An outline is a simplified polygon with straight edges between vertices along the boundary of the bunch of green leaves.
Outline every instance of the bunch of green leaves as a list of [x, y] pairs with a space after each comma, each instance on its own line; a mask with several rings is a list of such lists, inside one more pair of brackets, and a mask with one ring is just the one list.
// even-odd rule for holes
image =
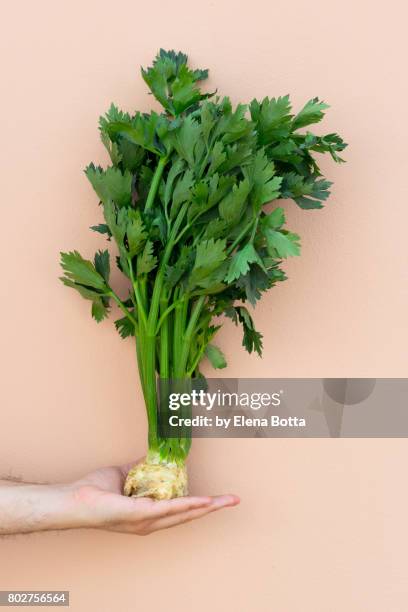
[[317, 98], [310, 99], [297, 113], [292, 112], [289, 96], [269, 98], [233, 107], [229, 98], [201, 92], [200, 84], [208, 75], [208, 70], [190, 70], [186, 54], [161, 50], [151, 67], [142, 71], [143, 79], [164, 110], [160, 113], [123, 112], [113, 105], [100, 120], [100, 135], [111, 159], [106, 169], [89, 165], [85, 172], [100, 201], [105, 220], [91, 228], [117, 243], [117, 266], [129, 280], [129, 295], [121, 299], [112, 288], [109, 279], [109, 251], [98, 251], [93, 262], [84, 259], [76, 251], [62, 254], [63, 282], [92, 302], [92, 315], [99, 322], [109, 313], [109, 303], [113, 298], [124, 315], [114, 323], [122, 337], [136, 335], [142, 383], [147, 384], [148, 339], [154, 337], [154, 369], [163, 376], [198, 375], [200, 360], [206, 355], [215, 367], [225, 367], [226, 363], [221, 351], [211, 343], [217, 329], [213, 319], [224, 314], [243, 327], [243, 345], [247, 351], [261, 354], [262, 339], [245, 304], [255, 305], [261, 295], [286, 277], [281, 265], [284, 258], [299, 255], [300, 237], [286, 229], [284, 207], [274, 205], [275, 200], [292, 199], [303, 209], [322, 208], [332, 184], [322, 176], [315, 154], [329, 153], [335, 162], [343, 162], [339, 155], [346, 145], [338, 134], [315, 135], [308, 129], [323, 119], [327, 105]]

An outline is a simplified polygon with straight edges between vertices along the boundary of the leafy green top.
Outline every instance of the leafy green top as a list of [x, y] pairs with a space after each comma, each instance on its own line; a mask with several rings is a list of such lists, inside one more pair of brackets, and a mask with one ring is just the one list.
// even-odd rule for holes
[[106, 169], [89, 165], [85, 171], [103, 207], [105, 222], [91, 228], [116, 241], [118, 249], [117, 266], [131, 281], [130, 297], [122, 301], [109, 285], [109, 256], [107, 251], [98, 252], [93, 263], [85, 260], [76, 252], [62, 254], [63, 282], [79, 291], [83, 297], [92, 301], [92, 314], [98, 322], [108, 314], [109, 299], [114, 299], [126, 315], [115, 324], [122, 337], [141, 332], [141, 326], [159, 335], [164, 320], [180, 303], [184, 303], [194, 338], [188, 336], [190, 325], [182, 332], [191, 342], [186, 358], [185, 371], [196, 373], [201, 358], [205, 353], [216, 367], [225, 367], [225, 361], [218, 348], [208, 345], [217, 328], [211, 325], [212, 318], [224, 313], [243, 328], [245, 349], [261, 353], [262, 341], [243, 302], [254, 305], [264, 292], [286, 277], [280, 266], [282, 259], [299, 254], [299, 236], [285, 229], [285, 215], [282, 206], [266, 212], [264, 205], [277, 199], [291, 198], [303, 209], [322, 208], [332, 184], [322, 177], [315, 154], [328, 152], [336, 163], [343, 161], [339, 155], [346, 145], [338, 134], [316, 135], [304, 128], [321, 121], [328, 106], [317, 98], [310, 99], [297, 114], [292, 113], [289, 97], [266, 98], [233, 108], [229, 98], [201, 92], [199, 82], [207, 78], [208, 70], [190, 70], [186, 54], [161, 50], [150, 68], [141, 71], [143, 78], [163, 109], [162, 113], [124, 113], [112, 104], [108, 112], [100, 120], [101, 139], [110, 156], [111, 165]]

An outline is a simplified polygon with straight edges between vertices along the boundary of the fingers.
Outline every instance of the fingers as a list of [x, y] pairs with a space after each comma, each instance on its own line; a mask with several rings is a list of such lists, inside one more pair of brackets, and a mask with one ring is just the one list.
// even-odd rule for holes
[[[109, 530], [140, 535], [147, 535], [155, 531], [171, 527], [203, 517], [207, 514], [223, 508], [237, 505], [240, 501], [238, 497], [233, 495], [225, 495], [214, 497], [187, 497], [161, 501], [156, 501], [146, 498], [128, 498], [117, 495], [111, 495], [119, 504], [114, 504], [114, 513], [110, 512], [108, 519], [106, 517], [101, 527]], [[112, 504], [110, 510], [112, 511]]]
[[233, 495], [223, 495], [211, 498], [210, 497], [210, 502], [199, 507], [192, 507], [187, 510], [172, 513], [156, 520], [150, 524], [149, 532], [165, 529], [195, 520], [220, 509], [237, 505], [240, 501], [238, 497]]
[[195, 509], [202, 508], [208, 506], [212, 503], [212, 498], [208, 496], [194, 497], [182, 497], [169, 500], [156, 501], [146, 498], [133, 498], [134, 507], [140, 512], [142, 510], [146, 518], [157, 519], [180, 514]]

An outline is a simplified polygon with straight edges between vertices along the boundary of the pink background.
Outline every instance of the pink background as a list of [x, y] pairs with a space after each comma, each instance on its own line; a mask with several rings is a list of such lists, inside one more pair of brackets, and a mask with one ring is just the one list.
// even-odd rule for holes
[[[2, 475], [52, 481], [74, 478], [97, 466], [128, 461], [144, 452], [146, 429], [132, 343], [121, 341], [110, 321], [98, 325], [90, 319], [88, 303], [59, 284], [58, 251], [76, 248], [89, 257], [105, 242], [86, 228], [101, 221], [100, 208], [81, 170], [90, 161], [107, 162], [97, 133], [97, 118], [114, 101], [127, 110], [149, 109], [152, 102], [139, 75], [139, 66], [148, 64], [160, 46], [188, 51], [194, 66], [211, 68], [210, 87], [231, 95], [235, 102], [291, 92], [295, 108], [317, 94], [332, 105], [322, 130], [340, 132], [350, 144], [346, 166], [323, 161], [324, 172], [335, 182], [332, 198], [324, 211], [306, 213], [287, 201], [289, 228], [302, 234], [303, 254], [286, 265], [290, 280], [273, 290], [257, 309], [256, 320], [264, 335], [265, 359], [247, 355], [241, 348], [241, 336], [229, 322], [217, 338], [228, 359], [230, 376], [309, 376], [406, 377], [407, 313], [406, 46], [406, 10], [404, 2], [253, 0], [245, 4], [224, 0], [205, 2], [70, 1], [8, 2], [1, 39], [1, 163], [2, 237], [1, 241], [2, 403], [0, 437], [0, 468]], [[407, 495], [405, 478], [408, 449], [406, 440], [202, 440], [194, 443], [190, 464], [193, 493], [237, 492], [243, 499], [240, 507], [147, 539], [93, 531], [54, 533], [6, 539], [0, 541], [0, 589], [71, 589], [71, 610], [104, 612], [132, 610], [326, 612], [397, 612], [406, 610]]]

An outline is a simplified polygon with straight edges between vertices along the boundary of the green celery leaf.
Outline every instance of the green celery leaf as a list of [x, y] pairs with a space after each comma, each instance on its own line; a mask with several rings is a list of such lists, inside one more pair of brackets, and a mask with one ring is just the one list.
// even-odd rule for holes
[[342, 151], [348, 146], [339, 135], [335, 133], [331, 133], [324, 136], [315, 137], [315, 143], [309, 148], [312, 150], [321, 153], [329, 152], [335, 162], [339, 163], [343, 163], [344, 159], [337, 155], [337, 151]]
[[200, 272], [195, 273], [195, 277], [190, 277], [190, 289], [192, 286], [192, 279], [201, 288], [206, 291], [199, 291], [199, 294], [205, 294], [209, 295], [218, 293], [224, 290], [226, 286], [224, 282], [223, 282], [228, 269], [228, 261], [223, 261], [217, 268], [207, 274], [200, 274]]
[[122, 161], [122, 156], [119, 150], [117, 142], [112, 142], [110, 138], [107, 133], [101, 131], [100, 136], [101, 140], [107, 151], [111, 159], [113, 165], [116, 166]]
[[171, 113], [173, 109], [168, 99], [168, 81], [170, 78], [174, 78], [176, 70], [173, 62], [168, 58], [163, 58], [157, 57], [154, 62], [153, 67], [146, 69], [148, 70], [141, 69], [142, 76], [154, 96], [167, 111]]
[[146, 199], [148, 195], [152, 180], [154, 174], [151, 168], [145, 165], [143, 165], [140, 169], [137, 179], [137, 186], [139, 194], [142, 199]]
[[107, 201], [104, 205], [104, 214], [105, 220], [111, 234], [114, 238], [118, 244], [119, 248], [123, 248], [123, 243], [126, 230], [127, 209], [120, 209], [120, 221], [119, 219], [119, 215], [117, 215], [115, 206], [112, 201]]
[[271, 144], [285, 138], [290, 134], [291, 128], [291, 122], [293, 115], [290, 114], [291, 106], [288, 94], [287, 96], [269, 99], [268, 97], [264, 98], [262, 102], [258, 102], [257, 100], [253, 100], [250, 105], [250, 111], [252, 119], [256, 126], [258, 138], [258, 143], [262, 146]]
[[275, 170], [274, 163], [269, 161], [263, 149], [259, 149], [255, 156], [252, 164], [245, 168], [244, 173], [252, 185], [251, 200], [258, 209], [267, 203], [279, 197], [282, 178], [275, 175]]
[[211, 220], [206, 226], [203, 236], [204, 239], [214, 238], [214, 239], [222, 237], [226, 232], [227, 228], [227, 224], [224, 220], [217, 218]]
[[262, 350], [263, 346], [262, 341], [262, 334], [254, 329], [251, 329], [245, 326], [244, 329], [243, 345], [249, 354], [253, 352], [253, 350], [257, 352], [259, 356], [262, 356]]
[[262, 334], [255, 330], [253, 320], [247, 309], [241, 305], [240, 307], [228, 308], [224, 313], [231, 318], [236, 324], [241, 323], [244, 332], [243, 341], [242, 343], [248, 353], [252, 353], [255, 350], [260, 357], [262, 354]]
[[269, 228], [274, 229], [279, 229], [285, 224], [286, 220], [284, 210], [282, 207], [278, 207], [272, 211], [261, 219], [261, 225], [265, 225]]
[[210, 175], [214, 174], [221, 165], [225, 162], [226, 158], [226, 154], [224, 150], [224, 145], [221, 141], [217, 141], [211, 151], [209, 158], [210, 165], [208, 169], [208, 174]]
[[113, 143], [117, 146], [120, 155], [121, 161], [125, 169], [126, 169], [133, 173], [139, 168], [145, 158], [146, 153], [144, 148], [132, 142], [126, 138], [120, 138], [117, 143]]
[[106, 249], [105, 251], [99, 250], [95, 255], [94, 259], [94, 263], [96, 271], [104, 278], [107, 284], [109, 283], [110, 269], [110, 260], [109, 253]]
[[195, 164], [195, 158], [194, 151], [199, 141], [202, 136], [200, 123], [190, 115], [185, 119], [183, 120], [179, 127], [169, 132], [169, 139], [180, 157], [186, 161], [191, 168], [193, 168]]
[[117, 122], [110, 123], [106, 128], [110, 138], [114, 140], [120, 137], [127, 139], [132, 143], [156, 154], [160, 155], [166, 152], [166, 148], [164, 144], [158, 137], [159, 133], [163, 136], [167, 131], [168, 121], [165, 117], [159, 115], [153, 111], [149, 114], [142, 114], [138, 112], [132, 119], [131, 123]]
[[243, 104], [238, 104], [234, 112], [229, 98], [224, 98], [221, 103], [220, 108], [222, 113], [215, 130], [214, 135], [216, 139], [221, 138], [224, 144], [229, 144], [234, 143], [240, 140], [244, 140], [253, 133], [254, 126], [245, 116], [247, 110], [247, 106]]
[[300, 112], [297, 114], [293, 120], [292, 125], [293, 130], [296, 130], [300, 128], [311, 124], [320, 122], [324, 115], [323, 111], [330, 107], [316, 97], [307, 102]]
[[91, 310], [92, 316], [98, 323], [100, 322], [108, 316], [109, 312], [109, 308], [104, 304], [102, 300], [98, 299], [100, 300], [97, 300], [93, 301]]
[[107, 113], [99, 118], [99, 126], [101, 131], [106, 132], [108, 125], [113, 122], [120, 122], [129, 123], [131, 120], [130, 115], [120, 110], [112, 103]]
[[232, 283], [236, 279], [245, 274], [249, 271], [250, 265], [252, 263], [257, 263], [263, 269], [263, 262], [252, 243], [248, 243], [239, 251], [234, 254], [231, 260], [227, 275], [224, 280], [228, 283]]
[[205, 350], [205, 353], [211, 364], [215, 369], [222, 369], [226, 367], [227, 363], [224, 354], [216, 345], [208, 344]]
[[59, 279], [67, 286], [77, 290], [83, 298], [92, 301], [92, 307], [91, 312], [96, 321], [99, 322], [108, 316], [109, 312], [109, 298], [100, 294], [97, 290], [76, 283], [65, 276]]
[[191, 196], [191, 189], [194, 183], [194, 176], [192, 170], [188, 169], [182, 176], [178, 178], [174, 189], [171, 207], [170, 212], [170, 218], [173, 219], [176, 217], [180, 207], [183, 202], [190, 200]]
[[196, 84], [198, 75], [202, 78], [206, 71], [191, 71], [186, 65], [182, 65], [180, 68], [176, 77], [170, 86], [172, 95], [171, 100], [173, 110], [175, 116], [179, 115], [202, 100], [214, 95], [212, 94], [202, 94]]
[[292, 256], [296, 256], [300, 254], [300, 246], [299, 242], [300, 238], [297, 234], [282, 230], [276, 231], [268, 227], [264, 227], [264, 233], [267, 243], [269, 253], [280, 258], [286, 258]]
[[282, 187], [281, 194], [282, 198], [292, 198], [302, 209], [314, 209], [323, 207], [322, 203], [327, 199], [330, 194], [329, 189], [333, 183], [324, 179], [318, 179], [314, 176], [306, 178], [297, 174], [294, 171], [283, 175]]
[[139, 211], [128, 210], [128, 221], [126, 227], [126, 234], [128, 246], [129, 256], [132, 257], [140, 252], [143, 248], [147, 239], [147, 234]]
[[211, 178], [209, 182], [209, 191], [208, 208], [211, 208], [220, 202], [231, 190], [232, 186], [236, 183], [236, 179], [232, 176], [218, 176], [218, 174], [214, 174]]
[[237, 185], [234, 185], [231, 192], [226, 195], [219, 205], [219, 210], [221, 218], [231, 225], [238, 223], [244, 211], [247, 200], [251, 187], [248, 179], [246, 178]]
[[78, 284], [66, 277], [60, 277], [60, 280], [67, 286], [76, 289], [80, 294], [84, 298], [92, 301], [96, 300], [100, 298], [100, 294], [97, 290], [86, 287], [80, 284]]
[[208, 180], [203, 180], [195, 184], [192, 194], [193, 201], [196, 206], [198, 210], [202, 210], [206, 209], [208, 200], [209, 192], [209, 185]]
[[137, 275], [147, 274], [153, 270], [157, 265], [157, 259], [153, 252], [153, 243], [149, 239], [146, 243], [142, 253], [137, 260]]
[[238, 278], [235, 284], [244, 291], [246, 299], [254, 306], [261, 297], [261, 293], [270, 288], [271, 282], [269, 275], [269, 271], [267, 273], [256, 264], [250, 266], [250, 268], [247, 274]]
[[219, 268], [224, 261], [226, 257], [225, 247], [226, 243], [225, 239], [219, 240], [209, 239], [201, 242], [197, 245], [195, 262], [190, 277], [190, 285], [193, 286], [197, 284], [201, 284], [201, 282], [218, 268]]
[[172, 51], [166, 51], [161, 49], [154, 61], [152, 66], [145, 70], [142, 67], [142, 76], [153, 94], [156, 98], [169, 113], [177, 116], [202, 100], [213, 94], [202, 94], [196, 85], [197, 81], [205, 79], [208, 75], [208, 71], [199, 69], [192, 71], [187, 66], [187, 56], [183, 53]]
[[291, 139], [287, 139], [272, 147], [268, 149], [268, 154], [272, 159], [276, 161], [287, 162], [291, 163], [295, 165], [302, 161], [302, 156], [298, 146], [295, 141]]
[[175, 159], [173, 164], [172, 164], [168, 173], [165, 185], [164, 196], [164, 202], [166, 210], [171, 200], [174, 188], [174, 183], [176, 178], [180, 175], [184, 168], [185, 164], [183, 160], [179, 159]]
[[91, 226], [90, 229], [101, 234], [105, 234], [109, 237], [108, 238], [109, 241], [112, 235], [112, 234], [107, 224], [99, 224], [95, 226]]
[[180, 254], [178, 258], [174, 264], [166, 267], [165, 276], [165, 280], [167, 287], [171, 289], [178, 283], [179, 283], [183, 276], [188, 273], [191, 269], [193, 265], [194, 259], [194, 251], [189, 247], [185, 245], [181, 248]]
[[130, 336], [134, 336], [135, 334], [135, 329], [133, 323], [131, 322], [127, 316], [124, 317], [119, 319], [114, 322], [116, 328], [122, 338], [124, 339]]
[[61, 265], [64, 270], [65, 276], [76, 283], [104, 291], [108, 289], [103, 276], [98, 273], [91, 261], [83, 259], [81, 255], [76, 251], [61, 254]]
[[240, 171], [247, 165], [251, 163], [253, 154], [254, 144], [249, 138], [245, 140], [236, 142], [231, 145], [225, 145], [226, 160], [219, 166], [218, 171], [220, 173], [227, 173], [236, 170]]
[[123, 175], [119, 168], [110, 167], [104, 170], [91, 164], [86, 168], [85, 173], [92, 185], [100, 200], [105, 204], [110, 200], [116, 203], [119, 207], [124, 206], [128, 206], [131, 202], [131, 193], [132, 175], [127, 169]]
[[213, 102], [207, 101], [202, 103], [200, 115], [201, 123], [201, 128], [205, 144], [208, 145], [212, 131], [216, 123], [216, 112], [217, 106]]

